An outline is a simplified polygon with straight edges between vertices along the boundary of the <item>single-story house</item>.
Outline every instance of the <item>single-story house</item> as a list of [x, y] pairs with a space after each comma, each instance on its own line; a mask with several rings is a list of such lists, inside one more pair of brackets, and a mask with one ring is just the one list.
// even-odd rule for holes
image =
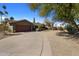
[[24, 19], [24, 20], [15, 21], [11, 21], [7, 22], [7, 24], [11, 31], [16, 32], [24, 32], [33, 31], [34, 29], [34, 24], [29, 21]]

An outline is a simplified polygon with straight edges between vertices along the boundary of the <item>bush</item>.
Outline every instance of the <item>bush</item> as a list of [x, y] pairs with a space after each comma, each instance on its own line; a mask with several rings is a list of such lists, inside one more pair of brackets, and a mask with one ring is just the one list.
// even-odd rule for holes
[[53, 30], [57, 30], [57, 28], [55, 27], [53, 27]]
[[39, 31], [46, 30], [47, 29], [44, 24], [40, 24], [39, 23], [38, 28]]
[[76, 29], [70, 25], [66, 25], [65, 28], [68, 32], [70, 34], [74, 34], [76, 31]]
[[58, 29], [62, 31], [64, 29], [62, 27], [58, 27]]

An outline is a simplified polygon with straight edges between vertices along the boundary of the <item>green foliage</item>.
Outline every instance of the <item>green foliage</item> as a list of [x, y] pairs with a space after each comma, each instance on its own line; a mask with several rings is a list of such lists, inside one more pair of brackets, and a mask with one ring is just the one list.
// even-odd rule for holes
[[40, 30], [45, 26], [43, 24], [39, 24], [38, 26], [38, 30], [39, 28]]
[[10, 20], [14, 20], [14, 17], [10, 17]]
[[52, 8], [51, 4], [42, 4], [40, 8], [41, 8], [39, 15], [42, 16], [47, 16], [51, 13], [52, 9]]
[[4, 21], [7, 22], [9, 21], [9, 18], [4, 18]]
[[33, 4], [30, 4], [30, 7], [34, 12], [36, 8], [37, 9], [39, 5], [40, 4], [35, 3], [31, 3]]
[[7, 26], [5, 26], [5, 31], [11, 32], [10, 28]]
[[53, 30], [57, 30], [57, 27], [53, 27]]
[[4, 15], [5, 14], [1, 11], [0, 10], [0, 15]]
[[[2, 16], [4, 15], [4, 17], [7, 13], [8, 16], [8, 12], [6, 11], [4, 10], [6, 10], [6, 6], [4, 5], [2, 6], [3, 10], [4, 11], [0, 11], [1, 20], [2, 20]], [[1, 22], [2, 22], [3, 21], [1, 21]]]
[[7, 7], [4, 5], [3, 4], [2, 9], [4, 10], [0, 11], [0, 15], [1, 19], [0, 18], [1, 22], [2, 24], [3, 22], [3, 29], [5, 32], [6, 30], [9, 31], [11, 30], [8, 28], [8, 25], [7, 27], [5, 22], [8, 21], [8, 18], [3, 19], [6, 21], [2, 21], [2, 16], [7, 16], [8, 14], [7, 10], [6, 12]]
[[2, 25], [2, 16], [5, 14], [1, 11], [0, 10], [0, 15], [1, 19], [0, 17], [1, 23]]
[[58, 27], [58, 29], [62, 31], [64, 29], [62, 27]]
[[46, 17], [44, 21], [44, 22], [47, 26], [51, 27], [51, 23]]
[[39, 30], [42, 31], [40, 30], [45, 30], [46, 29], [44, 24], [39, 24], [38, 27]]
[[4, 9], [6, 9], [6, 6], [4, 5], [1, 7]]
[[68, 32], [69, 34], [73, 34], [76, 33], [76, 29], [70, 25], [66, 25], [65, 28]]
[[5, 13], [6, 14], [8, 15], [8, 12], [6, 10]]
[[56, 3], [52, 4], [46, 3], [47, 4], [40, 3], [42, 4], [37, 4], [33, 3], [35, 4], [30, 4], [31, 9], [34, 10], [39, 10], [39, 15], [44, 17], [44, 16], [48, 17], [52, 11], [55, 11], [56, 15], [55, 14], [55, 18], [63, 21], [72, 25], [74, 25], [74, 27], [78, 28], [78, 27], [75, 22], [74, 20], [78, 18], [79, 16], [78, 17], [79, 13], [79, 4], [75, 3], [77, 4], [71, 3]]

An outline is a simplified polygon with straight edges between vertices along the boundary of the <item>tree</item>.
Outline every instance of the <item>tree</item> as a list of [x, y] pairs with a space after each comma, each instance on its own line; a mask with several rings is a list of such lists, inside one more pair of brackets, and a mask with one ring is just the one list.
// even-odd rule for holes
[[4, 9], [6, 9], [6, 6], [4, 5], [1, 7]]
[[4, 20], [6, 21], [3, 22], [8, 22], [9, 20], [9, 18], [5, 18]]
[[65, 26], [65, 28], [68, 32], [69, 34], [73, 34], [77, 32], [75, 28], [68, 24]]
[[6, 16], [6, 18], [5, 18], [3, 23], [4, 29], [4, 33], [5, 35], [5, 31], [7, 26], [6, 25], [6, 21], [8, 21], [8, 17], [7, 16], [8, 16], [8, 12], [6, 11], [7, 7], [4, 5], [2, 6], [3, 10], [2, 12], [4, 16]]
[[44, 21], [44, 22], [47, 26], [51, 27], [51, 23], [46, 17]]
[[35, 25], [35, 19], [34, 17], [33, 22]]
[[10, 17], [10, 20], [14, 20], [14, 17]]
[[2, 6], [4, 14], [7, 18], [8, 12], [6, 11], [7, 7], [4, 5]]
[[6, 10], [5, 13], [6, 14], [8, 15], [8, 12]]
[[4, 12], [0, 11], [1, 21], [1, 25], [2, 23], [2, 17], [3, 13]]
[[78, 30], [79, 30], [77, 25], [75, 21], [76, 18], [77, 20], [78, 16], [76, 15], [79, 15], [79, 4], [67, 3], [61, 3], [57, 4], [59, 3], [49, 4], [50, 3], [42, 4], [44, 3], [40, 4], [38, 4], [32, 3], [34, 4], [30, 4], [30, 8], [33, 10], [39, 10], [39, 15], [45, 17], [43, 16], [48, 17], [53, 10], [55, 13], [55, 18], [57, 19], [65, 22], [68, 23], [74, 27]]

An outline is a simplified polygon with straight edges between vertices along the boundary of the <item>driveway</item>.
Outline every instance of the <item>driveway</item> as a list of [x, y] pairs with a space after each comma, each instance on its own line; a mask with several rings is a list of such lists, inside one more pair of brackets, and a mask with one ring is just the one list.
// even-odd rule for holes
[[33, 32], [19, 33], [21, 35], [16, 35], [2, 39], [1, 41], [0, 39], [0, 55], [5, 56], [3, 55], [8, 56], [79, 56], [79, 44], [78, 44], [75, 42], [71, 40], [73, 39], [69, 39], [69, 40], [65, 38], [67, 37], [63, 36], [59, 36], [57, 35], [58, 31], [56, 31], [50, 30], [52, 31], [47, 31], [37, 32]]
[[[43, 35], [43, 32], [27, 32], [25, 33], [18, 33], [21, 35], [16, 35], [2, 39], [1, 41], [0, 39], [0, 55], [11, 56], [35, 56], [48, 55], [53, 55], [51, 53], [50, 46], [47, 40], [43, 40], [45, 39]], [[44, 43], [44, 41], [45, 41], [45, 42]]]
[[[73, 38], [70, 38], [70, 36], [66, 34], [66, 35], [64, 35], [64, 36], [60, 33], [60, 31], [49, 31], [49, 32], [47, 32], [46, 36], [48, 36], [47, 38], [48, 38], [49, 41], [51, 46], [51, 49], [52, 49], [52, 53], [54, 53], [52, 54], [53, 56], [79, 56], [79, 44], [77, 42], [79, 42], [79, 38], [76, 39], [76, 38], [73, 37]], [[59, 35], [57, 35], [59, 33]], [[60, 35], [60, 36], [59, 35]], [[77, 41], [77, 42], [76, 42]]]

